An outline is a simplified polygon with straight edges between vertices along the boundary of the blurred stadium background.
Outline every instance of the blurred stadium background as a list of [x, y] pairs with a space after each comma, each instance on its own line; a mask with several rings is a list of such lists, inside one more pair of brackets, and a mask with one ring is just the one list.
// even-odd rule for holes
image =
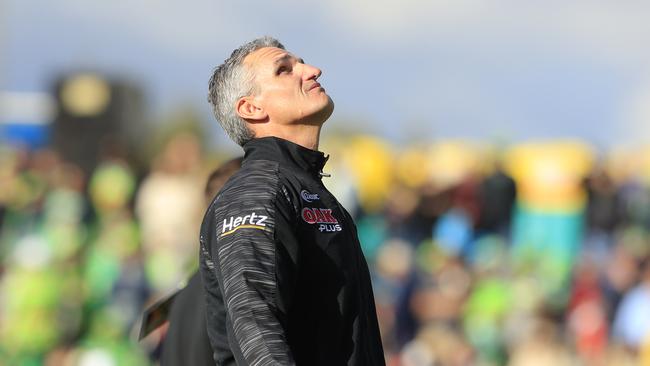
[[139, 1], [127, 6], [98, 2], [91, 6], [82, 1], [43, 2], [10, 0], [0, 3], [0, 365], [153, 365], [162, 331], [135, 342], [143, 308], [179, 287], [197, 265], [197, 232], [204, 208], [202, 193], [206, 177], [218, 164], [239, 154], [212, 119], [204, 96], [210, 71], [238, 44], [265, 33], [277, 36], [292, 50], [324, 69], [323, 83], [338, 105], [326, 128], [320, 149], [330, 154], [325, 184], [355, 216], [363, 248], [370, 264], [388, 365], [650, 365], [650, 68], [648, 47], [650, 6], [639, 2], [611, 5], [577, 1], [532, 4], [506, 1], [491, 5], [471, 1], [331, 2], [310, 6], [294, 2], [222, 4], [205, 0], [179, 4]]

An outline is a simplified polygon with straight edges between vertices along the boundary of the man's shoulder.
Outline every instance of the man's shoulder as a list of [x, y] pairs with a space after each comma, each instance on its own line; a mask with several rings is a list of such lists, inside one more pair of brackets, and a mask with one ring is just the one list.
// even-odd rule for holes
[[252, 161], [245, 161], [241, 168], [230, 178], [214, 198], [211, 206], [212, 209], [221, 211], [249, 205], [256, 203], [269, 202], [275, 199], [280, 184], [280, 180], [277, 162], [261, 160], [256, 160]]
[[[275, 226], [278, 197], [281, 185], [277, 170], [277, 163], [269, 162], [256, 161], [249, 163], [244, 163], [239, 171], [233, 175], [215, 197], [206, 214], [206, 218], [212, 226], [212, 230], [218, 233], [217, 238], [234, 238], [253, 233], [272, 233]], [[236, 233], [240, 235], [232, 235]]]
[[278, 162], [267, 160], [244, 161], [241, 169], [233, 175], [215, 197], [206, 213], [206, 218], [216, 218], [220, 224], [224, 218], [235, 217], [251, 213], [262, 214], [273, 216], [278, 212], [285, 213], [290, 216], [295, 215], [296, 208], [294, 204], [298, 199], [294, 182], [284, 174]]

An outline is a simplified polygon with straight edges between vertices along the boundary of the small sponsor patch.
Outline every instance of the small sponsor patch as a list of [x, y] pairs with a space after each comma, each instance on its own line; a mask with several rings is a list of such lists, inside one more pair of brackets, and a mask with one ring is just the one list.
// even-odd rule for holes
[[315, 201], [320, 199], [318, 194], [313, 194], [309, 192], [306, 190], [302, 190], [300, 194], [302, 199], [307, 202], [310, 202]]
[[321, 223], [326, 223], [335, 224], [339, 222], [332, 214], [332, 209], [316, 208], [303, 208], [302, 213], [302, 217], [304, 221], [310, 224]]
[[321, 232], [335, 232], [342, 231], [342, 229], [340, 225], [338, 224], [319, 224], [318, 230]]
[[240, 229], [248, 228], [253, 229], [257, 229], [266, 230], [266, 221], [268, 218], [268, 216], [262, 215], [258, 215], [254, 212], [249, 215], [233, 217], [233, 216], [228, 219], [224, 219], [222, 227], [222, 231], [219, 237], [222, 237], [233, 233]]
[[337, 219], [333, 215], [331, 209], [319, 208], [303, 208], [301, 217], [302, 216], [303, 220], [309, 224], [318, 224], [318, 230], [322, 232], [331, 232], [342, 231], [342, 228]]

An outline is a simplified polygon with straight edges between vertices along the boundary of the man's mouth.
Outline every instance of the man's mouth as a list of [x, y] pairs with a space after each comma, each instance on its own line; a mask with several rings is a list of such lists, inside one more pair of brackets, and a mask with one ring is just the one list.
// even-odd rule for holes
[[308, 88], [308, 91], [310, 91], [315, 88], [320, 88], [321, 86], [321, 84], [317, 82], [313, 84]]

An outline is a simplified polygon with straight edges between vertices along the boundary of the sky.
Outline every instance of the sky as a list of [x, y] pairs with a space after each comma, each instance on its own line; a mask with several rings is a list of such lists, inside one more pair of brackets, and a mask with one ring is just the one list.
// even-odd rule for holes
[[[162, 116], [185, 104], [196, 107], [207, 121], [212, 119], [206, 99], [207, 81], [214, 67], [223, 61], [235, 47], [261, 35], [271, 35], [281, 40], [289, 50], [324, 70], [320, 81], [335, 101], [336, 109], [325, 130], [351, 129], [387, 138], [399, 144], [444, 138], [525, 140], [534, 139], [580, 138], [599, 146], [650, 142], [650, 1], [530, 1], [408, 0], [250, 1], [189, 0], [185, 1], [123, 0], [58, 0], [0, 0], [0, 92], [50, 91], [52, 80], [62, 72], [85, 69], [126, 78], [143, 86], [152, 115]], [[222, 132], [215, 128], [215, 139], [221, 139]]]

